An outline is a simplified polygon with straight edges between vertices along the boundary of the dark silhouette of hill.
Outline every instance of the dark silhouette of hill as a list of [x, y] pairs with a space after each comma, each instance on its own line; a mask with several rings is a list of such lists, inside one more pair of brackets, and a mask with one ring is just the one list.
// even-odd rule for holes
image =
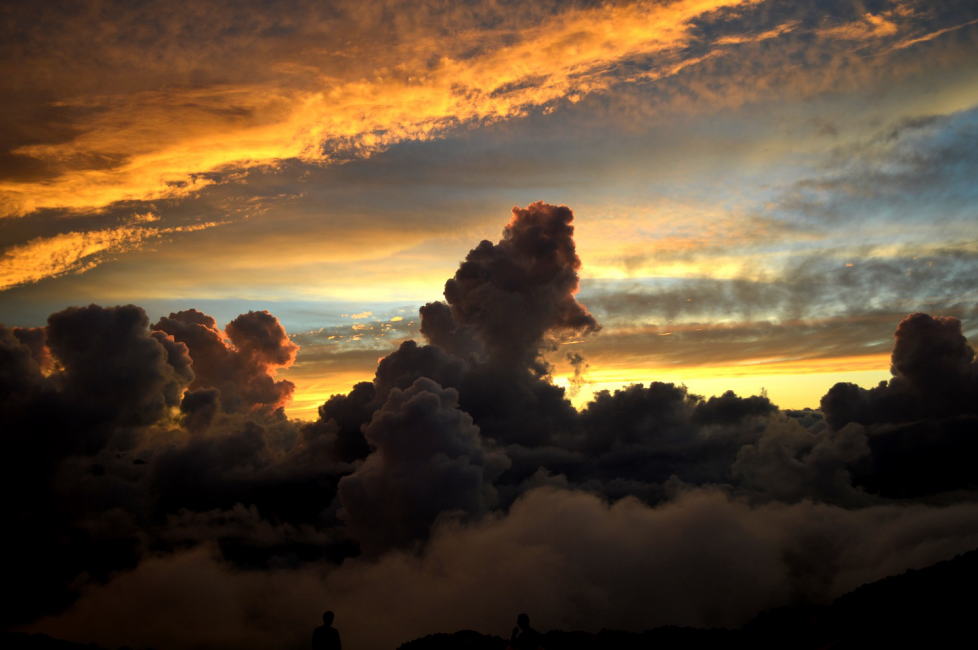
[[[548, 650], [634, 650], [649, 648], [683, 650], [713, 649], [720, 650], [754, 649], [845, 650], [876, 648], [974, 648], [978, 642], [978, 549], [923, 569], [910, 571], [862, 586], [825, 606], [793, 606], [766, 611], [740, 629], [701, 629], [678, 627], [663, 627], [641, 632], [602, 630], [598, 633], [551, 631], [543, 634], [542, 647]], [[403, 644], [399, 650], [505, 650], [508, 644], [503, 638], [462, 630], [453, 634], [434, 634]]]

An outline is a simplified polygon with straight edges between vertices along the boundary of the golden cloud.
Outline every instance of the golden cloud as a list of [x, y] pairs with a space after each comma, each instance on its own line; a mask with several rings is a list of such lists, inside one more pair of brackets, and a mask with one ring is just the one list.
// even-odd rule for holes
[[[247, 84], [234, 72], [234, 81], [99, 94], [81, 93], [57, 101], [58, 107], [78, 113], [77, 136], [65, 142], [24, 145], [11, 152], [43, 161], [60, 172], [50, 178], [0, 181], [0, 215], [21, 215], [43, 207], [92, 208], [123, 200], [149, 200], [187, 195], [215, 182], [215, 174], [227, 169], [272, 164], [287, 158], [322, 163], [371, 154], [403, 140], [427, 140], [461, 124], [480, 124], [521, 116], [559, 101], [574, 101], [622, 82], [665, 78], [714, 57], [732, 45], [776, 38], [797, 28], [792, 21], [758, 34], [718, 37], [703, 55], [684, 54], [686, 47], [705, 38], [696, 29], [697, 20], [756, 4], [761, 0], [680, 0], [666, 4], [641, 2], [619, 6], [569, 10], [529, 22], [527, 27], [504, 30], [470, 27], [451, 33], [423, 33], [385, 42], [383, 60], [369, 74], [352, 64], [359, 76], [352, 77], [336, 63], [344, 48], [296, 48], [292, 55], [224, 62], [228, 67], [252, 69]], [[878, 38], [897, 29], [889, 14], [868, 14], [860, 22], [822, 30], [821, 35], [836, 38]], [[641, 58], [643, 73], [625, 73], [622, 64]]]
[[[98, 265], [102, 257], [109, 254], [118, 254], [137, 249], [147, 240], [156, 239], [168, 234], [204, 230], [221, 224], [216, 221], [192, 225], [164, 228], [154, 228], [139, 226], [124, 226], [119, 228], [80, 232], [68, 232], [45, 238], [40, 237], [6, 250], [0, 256], [0, 291], [16, 286], [71, 273], [82, 273]], [[134, 223], [142, 223], [148, 221], [145, 215], [135, 215]]]

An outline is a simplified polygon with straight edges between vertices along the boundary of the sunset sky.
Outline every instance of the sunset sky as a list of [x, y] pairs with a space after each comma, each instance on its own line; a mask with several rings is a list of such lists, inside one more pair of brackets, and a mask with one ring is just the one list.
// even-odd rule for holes
[[862, 586], [978, 548], [978, 4], [973, 0], [533, 0], [32, 0], [0, 3], [0, 502], [5, 521], [0, 569], [14, 602], [0, 613], [0, 634], [42, 633], [73, 642], [165, 650], [305, 650], [324, 609], [333, 610], [347, 650], [385, 650], [438, 631], [508, 634], [518, 611], [530, 612], [541, 630], [646, 630], [662, 626], [738, 628], [774, 610], [826, 605]]
[[[815, 407], [822, 392], [838, 379], [869, 385], [887, 377], [892, 330], [902, 314], [915, 309], [959, 316], [974, 341], [978, 266], [978, 46], [978, 11], [972, 2], [791, 2], [718, 0], [606, 3], [323, 3], [295, 1], [271, 3], [15, 3], [2, 9], [0, 172], [0, 314], [7, 325], [40, 325], [51, 312], [68, 305], [136, 303], [155, 317], [194, 306], [224, 322], [249, 309], [269, 309], [303, 348], [286, 376], [298, 385], [290, 415], [308, 419], [325, 397], [371, 376], [373, 367], [399, 340], [416, 335], [418, 305], [440, 298], [444, 281], [477, 240], [497, 238], [512, 206], [541, 200], [573, 208], [582, 279], [579, 297], [604, 326], [600, 333], [572, 346], [589, 364], [574, 400], [580, 405], [597, 389], [653, 379], [682, 382], [701, 394], [766, 391], [781, 407]], [[554, 381], [567, 384], [571, 371], [561, 348]]]

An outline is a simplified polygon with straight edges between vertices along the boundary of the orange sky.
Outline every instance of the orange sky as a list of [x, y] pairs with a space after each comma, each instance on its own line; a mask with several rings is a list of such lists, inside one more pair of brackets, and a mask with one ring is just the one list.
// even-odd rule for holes
[[[783, 407], [813, 406], [835, 379], [870, 385], [889, 375], [885, 352], [900, 316], [916, 309], [955, 315], [968, 321], [978, 303], [970, 278], [978, 268], [972, 174], [978, 162], [967, 147], [978, 112], [977, 18], [966, 9], [902, 0], [824, 8], [757, 0], [678, 0], [674, 2], [532, 3], [502, 9], [491, 3], [420, 3], [408, 9], [341, 1], [330, 11], [301, 1], [288, 16], [259, 11], [233, 16], [196, 7], [141, 7], [87, 8], [71, 16], [26, 5], [10, 21], [25, 26], [4, 39], [0, 69], [9, 118], [0, 132], [0, 321], [32, 326], [69, 303], [143, 303], [152, 314], [198, 306], [226, 322], [245, 309], [270, 309], [304, 345], [296, 367], [283, 372], [299, 386], [290, 414], [307, 418], [323, 398], [371, 376], [376, 360], [416, 331], [354, 332], [349, 314], [371, 312], [370, 324], [414, 316], [419, 305], [439, 298], [444, 281], [479, 239], [496, 239], [511, 207], [541, 200], [572, 207], [582, 268], [581, 300], [598, 316], [604, 330], [579, 345], [590, 365], [574, 400], [633, 381], [671, 380], [703, 393], [764, 390]], [[562, 352], [554, 356], [556, 382], [569, 383]], [[321, 327], [338, 335], [324, 344], [315, 337]]]

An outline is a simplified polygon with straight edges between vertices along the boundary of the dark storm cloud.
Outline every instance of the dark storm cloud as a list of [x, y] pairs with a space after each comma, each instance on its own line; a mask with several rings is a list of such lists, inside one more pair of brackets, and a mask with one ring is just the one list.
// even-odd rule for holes
[[30, 351], [31, 356], [41, 372], [47, 372], [52, 370], [53, 360], [49, 349], [46, 344], [46, 329], [42, 327], [35, 327], [31, 328], [13, 328], [12, 332], [16, 339]]
[[375, 399], [376, 393], [375, 384], [371, 382], [359, 382], [347, 395], [337, 394], [332, 396], [318, 408], [319, 419], [306, 428], [306, 435], [311, 438], [328, 436], [331, 440], [331, 455], [342, 462], [352, 462], [366, 457], [370, 452], [370, 447], [361, 430], [362, 425], [369, 422], [375, 408]]
[[420, 319], [420, 332], [432, 345], [463, 359], [473, 358], [477, 351], [476, 342], [470, 329], [457, 323], [450, 306], [442, 302], [433, 302], [424, 305], [419, 309]]
[[[466, 362], [439, 345], [419, 345], [411, 339], [402, 343], [395, 352], [380, 360], [377, 366], [374, 382], [377, 390], [377, 398], [381, 401], [385, 400], [390, 391], [395, 388], [406, 389], [421, 377], [429, 378], [446, 387], [459, 387], [468, 368]], [[430, 305], [421, 308], [423, 314]]]
[[[156, 526], [162, 526], [165, 518], [177, 515], [184, 520], [191, 516], [187, 513], [232, 512], [241, 504], [254, 509], [266, 520], [268, 530], [287, 530], [313, 528], [338, 528], [330, 507], [335, 494], [336, 483], [342, 473], [349, 472], [349, 466], [333, 462], [320, 440], [303, 438], [297, 424], [281, 419], [245, 419], [230, 414], [216, 420], [207, 434], [190, 437], [177, 436], [173, 441], [146, 446], [142, 452], [147, 459], [146, 489]], [[186, 528], [184, 542], [214, 539], [225, 545], [230, 559], [245, 566], [293, 563], [310, 556], [317, 558], [350, 551], [324, 543], [312, 548], [301, 545], [294, 535], [274, 541], [265, 536], [257, 542], [247, 537], [226, 538], [202, 525], [199, 538], [190, 536], [193, 528]], [[338, 532], [329, 536], [333, 541], [342, 542], [343, 535]], [[152, 533], [171, 541], [164, 529]]]
[[935, 418], [978, 413], [978, 366], [974, 361], [974, 352], [963, 335], [960, 321], [952, 317], [934, 317], [921, 313], [914, 313], [902, 320], [896, 330], [891, 369], [892, 379], [868, 390], [846, 383], [838, 383], [822, 398], [822, 408], [829, 423], [837, 428], [849, 422], [868, 424], [891, 422], [907, 422], [927, 418]]
[[[365, 458], [370, 453], [370, 446], [361, 431], [370, 421], [374, 413], [384, 404], [392, 390], [406, 390], [419, 379], [430, 379], [445, 387], [458, 388], [466, 371], [466, 362], [438, 347], [427, 345], [419, 346], [414, 340], [407, 340], [400, 344], [397, 350], [381, 359], [377, 364], [373, 382], [360, 382], [347, 394], [335, 394], [319, 407], [317, 421], [307, 426], [305, 435], [310, 437], [327, 436], [332, 450], [332, 456], [340, 461], [349, 462]], [[371, 350], [372, 358], [376, 358], [377, 351]]]
[[[509, 503], [525, 490], [544, 483], [578, 486], [615, 498], [633, 494], [653, 503], [669, 497], [671, 481], [689, 485], [724, 484], [763, 500], [791, 501], [812, 498], [850, 506], [871, 503], [881, 496], [912, 496], [921, 493], [910, 490], [897, 495], [886, 485], [868, 480], [877, 464], [890, 462], [872, 436], [858, 426], [842, 432], [827, 429], [817, 412], [778, 414], [776, 407], [763, 397], [740, 397], [732, 393], [704, 400], [674, 385], [657, 383], [601, 394], [578, 416], [567, 410], [564, 396], [530, 373], [499, 373], [479, 328], [494, 333], [492, 316], [459, 324], [450, 305], [435, 303], [423, 306], [421, 331], [432, 345], [422, 347], [410, 342], [381, 362], [375, 383], [384, 393], [392, 383], [403, 389], [420, 376], [434, 376], [441, 384], [458, 388], [461, 408], [472, 415], [484, 438], [502, 443], [513, 464], [497, 481], [502, 503]], [[871, 353], [886, 350], [884, 343], [867, 348], [866, 340], [880, 340], [897, 316], [881, 312], [870, 318], [845, 317], [820, 321], [770, 323], [761, 335], [755, 322], [749, 327], [728, 326], [675, 329], [667, 339], [655, 327], [641, 343], [686, 358], [703, 340], [718, 339], [736, 346], [739, 358], [756, 346], [758, 357], [770, 353], [770, 337], [784, 336], [784, 356], [799, 358]], [[807, 287], [815, 304], [826, 305], [844, 286], [853, 290], [855, 302], [888, 277], [919, 274], [927, 278], [934, 261], [929, 259], [909, 273], [896, 262], [868, 261], [865, 274], [850, 272], [854, 267], [842, 266], [834, 276], [823, 277], [826, 264], [812, 258], [789, 273], [791, 289], [738, 286], [738, 292], [758, 309], [781, 305]], [[506, 416], [510, 405], [534, 404], [512, 388], [539, 390], [552, 400], [536, 399], [534, 408], [513, 408], [519, 419]], [[534, 421], [542, 414], [551, 419], [547, 426], [558, 434], [534, 438]], [[940, 484], [937, 490], [968, 488], [970, 483], [957, 474]], [[344, 427], [352, 435], [367, 422], [367, 409], [359, 411], [360, 422]], [[619, 343], [597, 339], [587, 346], [589, 351]], [[640, 310], [654, 306], [655, 294], [641, 296]], [[928, 445], [924, 438], [914, 437], [904, 443], [913, 449]], [[476, 286], [493, 285], [492, 274], [483, 272]], [[504, 356], [502, 367], [514, 368], [513, 356]], [[729, 295], [717, 308], [728, 307], [737, 302]], [[969, 257], [959, 251], [949, 258]]]
[[180, 408], [184, 418], [183, 423], [187, 430], [193, 432], [205, 431], [209, 426], [220, 409], [220, 391], [214, 388], [205, 388], [194, 390], [188, 390], [181, 401]]
[[851, 425], [838, 431], [827, 431], [805, 427], [793, 419], [788, 418], [781, 420], [772, 420], [761, 435], [755, 441], [740, 448], [731, 467], [733, 478], [740, 489], [758, 499], [792, 503], [809, 499], [850, 506], [864, 506], [878, 501], [853, 484], [852, 467], [870, 456], [871, 452], [865, 429], [858, 425]]
[[[114, 491], [107, 487], [124, 476], [106, 476], [106, 467], [93, 459], [111, 447], [123, 453], [137, 444], [140, 428], [166, 419], [194, 377], [186, 347], [161, 332], [150, 332], [145, 312], [134, 306], [104, 308], [95, 305], [66, 309], [50, 316], [47, 328], [28, 332], [3, 329], [0, 345], [4, 358], [2, 413], [5, 451], [2, 462], [3, 505], [9, 516], [9, 532], [4, 543], [7, 581], [19, 594], [17, 604], [5, 610], [4, 622], [22, 621], [70, 601], [70, 583], [80, 575], [104, 578], [110, 570], [135, 564], [138, 529], [123, 510], [112, 516], [106, 503], [122, 506], [134, 501], [124, 484]], [[90, 489], [96, 483], [103, 489]]]
[[934, 317], [916, 312], [902, 320], [896, 329], [890, 380], [868, 390], [850, 383], [837, 383], [822, 397], [821, 406], [829, 426], [844, 431], [855, 423], [868, 426], [867, 444], [871, 452], [866, 459], [853, 467], [854, 481], [870, 491], [894, 498], [904, 498], [978, 487], [968, 461], [978, 450], [974, 432], [978, 422], [978, 368], [974, 358], [974, 351], [961, 333], [961, 321], [952, 317]]
[[407, 390], [393, 389], [364, 430], [366, 440], [374, 450], [354, 472], [339, 482], [338, 494], [342, 509], [340, 513], [366, 552], [377, 553], [393, 546], [403, 546], [426, 538], [430, 527], [438, 517], [456, 515], [478, 517], [495, 505], [495, 492], [491, 481], [510, 463], [503, 454], [485, 449], [470, 416], [458, 408], [458, 394], [454, 389], [442, 387], [430, 379], [421, 378], [415, 381]]
[[485, 436], [507, 442], [541, 444], [559, 432], [573, 427], [564, 394], [543, 379], [551, 371], [540, 355], [544, 348], [553, 347], [559, 339], [586, 335], [599, 329], [597, 322], [576, 299], [580, 262], [573, 239], [572, 213], [569, 208], [536, 202], [525, 208], [513, 208], [513, 216], [497, 245], [485, 240], [470, 252], [445, 287], [446, 304], [428, 304], [421, 310], [421, 330], [431, 343], [469, 362], [470, 369], [461, 380], [461, 406], [472, 414]]
[[537, 202], [524, 209], [516, 207], [499, 243], [484, 241], [471, 251], [445, 287], [446, 303], [430, 303], [420, 308], [420, 329], [431, 345], [420, 346], [409, 340], [379, 363], [374, 381], [377, 391], [372, 408], [377, 409], [392, 388], [407, 389], [418, 377], [429, 377], [445, 387], [458, 389], [460, 407], [472, 416], [484, 437], [506, 443], [544, 444], [556, 435], [565, 435], [574, 431], [574, 412], [561, 389], [546, 380], [550, 369], [540, 355], [563, 338], [586, 335], [598, 329], [597, 322], [575, 298], [580, 264], [573, 239], [572, 212], [566, 207]]
[[[68, 603], [76, 586], [88, 580], [105, 580], [114, 571], [134, 566], [148, 549], [163, 550], [177, 543], [163, 533], [166, 516], [188, 510], [232, 509], [239, 502], [247, 502], [281, 525], [300, 526], [326, 518], [342, 466], [335, 465], [313, 440], [303, 440], [296, 425], [263, 408], [244, 416], [219, 413], [223, 397], [218, 388], [187, 389], [194, 383], [196, 363], [187, 346], [161, 330], [151, 330], [145, 312], [132, 305], [106, 308], [93, 305], [66, 309], [50, 316], [47, 328], [0, 330], [4, 429], [3, 492], [11, 527], [5, 543], [9, 584], [21, 594], [18, 605], [5, 611], [4, 622], [23, 621]], [[228, 389], [232, 400], [250, 395], [248, 382], [272, 381], [264, 371], [290, 361], [296, 351], [275, 318], [265, 312], [252, 312], [232, 321], [228, 341], [235, 351], [222, 357], [201, 357], [200, 367], [215, 376], [245, 375]], [[296, 553], [297, 544], [284, 537], [279, 545], [243, 553], [241, 561], [253, 564]], [[338, 547], [319, 544], [310, 553], [319, 558]], [[236, 542], [236, 551], [251, 549], [247, 540]], [[208, 316], [197, 314], [199, 324], [213, 323]]]
[[[575, 298], [579, 283], [578, 272], [581, 263], [573, 240], [572, 211], [565, 206], [553, 206], [538, 202], [524, 208], [513, 208], [513, 218], [504, 230], [502, 239], [496, 244], [486, 241], [470, 251], [453, 277], [446, 282], [444, 294], [451, 309], [451, 323], [444, 312], [431, 307], [422, 314], [422, 328], [437, 333], [439, 337], [469, 330], [483, 349], [482, 356], [494, 364], [534, 367], [546, 336], [583, 335], [598, 329], [597, 322]], [[428, 326], [425, 317], [439, 321]]]
[[[220, 330], [213, 318], [195, 309], [171, 314], [153, 328], [137, 306], [72, 308], [52, 315], [46, 329], [0, 329], [0, 411], [4, 422], [3, 501], [10, 524], [4, 553], [7, 581], [22, 597], [3, 619], [12, 624], [64, 611], [39, 627], [75, 638], [91, 632], [101, 643], [162, 643], [177, 648], [304, 646], [295, 632], [328, 601], [355, 645], [383, 648], [425, 633], [462, 627], [503, 630], [516, 610], [529, 609], [540, 626], [645, 628], [660, 624], [738, 625], [767, 607], [828, 600], [867, 581], [949, 557], [978, 544], [978, 510], [973, 472], [976, 380], [974, 353], [955, 318], [912, 314], [896, 328], [892, 381], [869, 391], [840, 384], [823, 401], [825, 412], [782, 412], [764, 396], [697, 397], [682, 386], [656, 382], [600, 393], [579, 413], [550, 381], [541, 353], [598, 328], [596, 321], [576, 299], [578, 261], [567, 209], [537, 203], [515, 213], [500, 243], [483, 242], [471, 252], [446, 287], [446, 301], [421, 307], [421, 330], [429, 344], [406, 341], [378, 363], [375, 378], [325, 402], [316, 423], [290, 422], [278, 408], [291, 391], [272, 375], [294, 361], [298, 348], [270, 312], [248, 312]], [[840, 330], [799, 323], [789, 333], [804, 346], [830, 341]], [[163, 601], [171, 603], [164, 625], [152, 622]]]
[[18, 462], [34, 463], [48, 457], [58, 457], [73, 453], [96, 453], [117, 433], [124, 434], [126, 429], [154, 423], [165, 418], [171, 409], [179, 404], [184, 390], [194, 377], [187, 348], [162, 332], [149, 331], [147, 315], [138, 307], [132, 305], [110, 308], [92, 306], [67, 309], [52, 315], [46, 328], [4, 330], [5, 384], [4, 408], [9, 440], [34, 451]]
[[148, 319], [143, 309], [132, 305], [108, 309], [93, 305], [83, 308], [70, 308], [49, 317], [46, 344], [62, 365], [63, 392], [79, 404], [111, 414], [122, 425], [151, 423], [161, 419], [167, 408], [178, 405], [184, 388], [195, 378], [186, 346], [161, 332], [149, 332]]
[[20, 334], [23, 330], [16, 328], [9, 328], [3, 327], [0, 331], [0, 355], [2, 355], [2, 364], [0, 364], [0, 386], [5, 397], [5, 407], [15, 395], [32, 392], [43, 380], [40, 363], [38, 357], [38, 346], [32, 344], [31, 337], [26, 337]]
[[222, 404], [226, 410], [231, 411], [259, 408], [273, 410], [284, 405], [291, 396], [295, 386], [287, 380], [274, 381], [273, 375], [277, 369], [289, 366], [294, 362], [298, 346], [291, 341], [276, 318], [266, 311], [243, 314], [230, 322], [222, 332], [213, 318], [193, 309], [171, 314], [159, 320], [153, 327], [187, 345], [194, 360], [196, 376], [191, 388], [212, 387], [220, 390]]
[[650, 502], [655, 502], [667, 497], [667, 484], [677, 482], [693, 485], [734, 483], [731, 469], [741, 447], [756, 441], [769, 425], [768, 419], [777, 409], [764, 397], [741, 398], [731, 392], [708, 400], [689, 394], [684, 386], [653, 382], [648, 387], [638, 384], [614, 392], [600, 391], [580, 414], [583, 436], [579, 448], [585, 453], [576, 465], [544, 465], [549, 471], [567, 476], [571, 484], [583, 486], [613, 498], [634, 494]]
[[896, 329], [891, 371], [894, 377], [902, 377], [929, 403], [928, 407], [937, 413], [969, 411], [978, 408], [978, 367], [975, 363], [975, 353], [962, 333], [962, 324], [958, 319], [951, 317], [932, 317], [926, 314], [915, 313], [902, 320]]

